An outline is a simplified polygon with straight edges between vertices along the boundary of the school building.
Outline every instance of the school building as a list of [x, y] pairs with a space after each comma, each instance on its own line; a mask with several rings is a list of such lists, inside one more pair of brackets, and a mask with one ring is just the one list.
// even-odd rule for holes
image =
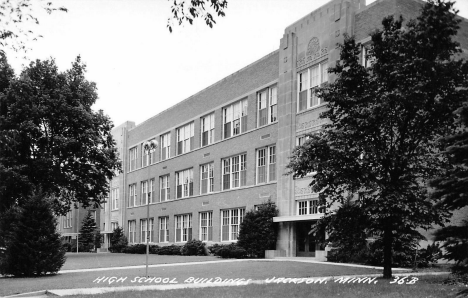
[[[325, 252], [308, 233], [312, 224], [323, 215], [324, 210], [318, 203], [318, 196], [308, 186], [312, 178], [293, 179], [291, 175], [285, 175], [288, 162], [294, 147], [304, 141], [304, 135], [318, 130], [327, 121], [318, 118], [327, 106], [314, 95], [313, 89], [335, 78], [326, 71], [339, 59], [339, 50], [336, 45], [344, 41], [344, 34], [353, 35], [363, 45], [370, 42], [370, 32], [381, 25], [382, 18], [389, 15], [403, 15], [407, 20], [417, 15], [423, 2], [412, 0], [378, 0], [366, 6], [365, 0], [333, 0], [305, 16], [285, 29], [277, 50], [140, 124], [126, 122], [113, 130], [123, 164], [123, 172], [111, 181], [110, 195], [106, 205], [101, 209], [100, 230], [106, 235], [104, 247], [108, 245], [109, 235], [116, 226], [123, 227], [130, 243], [146, 243], [146, 238], [157, 245], [182, 244], [192, 238], [212, 243], [229, 243], [237, 240], [240, 225], [246, 212], [269, 200], [276, 202], [280, 215], [273, 220], [279, 224], [279, 232], [275, 256], [311, 256], [323, 260]], [[458, 39], [464, 49], [468, 49], [468, 24], [463, 21]], [[146, 144], [151, 142], [158, 146], [154, 149]]]

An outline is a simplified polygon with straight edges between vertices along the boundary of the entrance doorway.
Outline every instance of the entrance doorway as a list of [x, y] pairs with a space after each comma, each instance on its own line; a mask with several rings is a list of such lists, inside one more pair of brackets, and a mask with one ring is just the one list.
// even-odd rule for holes
[[315, 237], [311, 232], [309, 235], [311, 228], [315, 223], [315, 221], [306, 221], [302, 222], [296, 222], [296, 231], [297, 235], [296, 250], [296, 257], [315, 257], [316, 245]]

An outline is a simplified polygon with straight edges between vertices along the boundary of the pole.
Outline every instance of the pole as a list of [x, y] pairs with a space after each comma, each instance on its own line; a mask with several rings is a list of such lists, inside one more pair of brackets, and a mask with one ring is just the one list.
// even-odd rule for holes
[[79, 206], [78, 204], [77, 215], [77, 226], [76, 224], [77, 232], [77, 243], [76, 241], [77, 249], [77, 255], [79, 251]]
[[[146, 194], [147, 213], [146, 228], [147, 237], [146, 246], [146, 277], [149, 277], [148, 273], [148, 269], [149, 247], [150, 236], [149, 229], [149, 197], [148, 193], [151, 189], [149, 188], [150, 178], [150, 170], [149, 157], [147, 160], [148, 162], [148, 166], [147, 164], [148, 169], [147, 174], [148, 178], [146, 186], [147, 187]], [[155, 151], [158, 146], [156, 140], [151, 140], [153, 141], [146, 142], [144, 146], [144, 148], [146, 155], [150, 155], [151, 154]]]

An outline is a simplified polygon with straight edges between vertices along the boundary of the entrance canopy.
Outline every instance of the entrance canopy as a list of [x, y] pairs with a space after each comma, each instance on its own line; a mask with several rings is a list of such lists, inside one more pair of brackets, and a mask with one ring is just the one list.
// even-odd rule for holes
[[315, 220], [319, 219], [324, 216], [324, 214], [322, 213], [317, 214], [303, 215], [285, 216], [274, 217], [272, 222], [287, 222], [306, 221]]

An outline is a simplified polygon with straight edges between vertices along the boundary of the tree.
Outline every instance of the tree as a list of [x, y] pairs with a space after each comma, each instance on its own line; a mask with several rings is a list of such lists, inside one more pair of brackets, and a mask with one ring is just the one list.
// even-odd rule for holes
[[[323, 244], [329, 244], [332, 248], [328, 253], [327, 260], [335, 262], [365, 262], [364, 258], [367, 257], [363, 254], [367, 248], [367, 228], [370, 221], [368, 216], [362, 210], [359, 205], [349, 200], [334, 213], [330, 213], [318, 220], [312, 232], [315, 234], [315, 238], [322, 240]], [[327, 239], [323, 239], [326, 232], [328, 236]]]
[[258, 210], [253, 210], [249, 211], [245, 214], [244, 219], [240, 226], [240, 228], [237, 245], [245, 249], [250, 257], [258, 257], [263, 258], [265, 255], [265, 250], [274, 249], [276, 243], [277, 231], [273, 222], [273, 218], [279, 214], [275, 204], [269, 199], [267, 202], [258, 206]]
[[191, 26], [194, 20], [198, 18], [203, 18], [207, 26], [209, 26], [211, 29], [216, 22], [213, 16], [213, 13], [220, 17], [224, 17], [225, 13], [224, 11], [227, 7], [227, 0], [189, 0], [191, 1], [183, 0], [175, 0], [171, 8], [172, 13], [172, 17], [168, 19], [167, 27], [171, 33], [174, 19], [180, 25], [187, 21]]
[[[446, 148], [442, 154], [445, 154], [450, 162], [450, 167], [443, 172], [436, 178], [430, 182], [430, 186], [433, 188], [432, 197], [439, 201], [438, 205], [454, 210], [468, 206], [468, 102], [465, 102], [463, 107], [459, 110], [458, 129], [455, 133], [442, 139]], [[440, 229], [435, 233], [435, 241], [444, 241], [443, 246], [446, 252], [443, 256], [445, 259], [457, 261], [452, 270], [458, 273], [468, 273], [468, 220], [465, 220], [460, 227], [451, 225]]]
[[[4, 255], [0, 255], [0, 273], [5, 275], [26, 276], [40, 275], [58, 272], [66, 260], [65, 254], [65, 250], [62, 246], [60, 236], [56, 231], [56, 219], [51, 211], [49, 203], [39, 190], [37, 194], [30, 198], [22, 208], [12, 207], [6, 214], [8, 221], [6, 224], [4, 219], [1, 228], [3, 231], [4, 241]], [[5, 230], [6, 226], [9, 228]]]
[[46, 196], [53, 198], [52, 207], [57, 214], [64, 214], [69, 210], [72, 203], [79, 204], [83, 207], [100, 204], [108, 193], [109, 181], [120, 167], [111, 130], [113, 126], [111, 120], [100, 111], [95, 113], [91, 108], [97, 99], [96, 84], [85, 79], [86, 67], [79, 56], [70, 69], [64, 72], [59, 72], [54, 60], [32, 62], [21, 74], [18, 78], [12, 77], [8, 65], [2, 60], [0, 78], [7, 77], [10, 81], [8, 86], [0, 93], [0, 180], [0, 213], [15, 204], [22, 205], [34, 188], [40, 186]]
[[111, 245], [109, 248], [110, 251], [119, 253], [122, 252], [123, 248], [127, 247], [128, 243], [128, 241], [126, 237], [123, 232], [123, 230], [121, 227], [117, 227], [117, 228], [113, 230], [110, 241]]
[[341, 203], [351, 194], [355, 194], [361, 207], [372, 219], [368, 230], [382, 235], [384, 258], [384, 278], [391, 278], [392, 256], [392, 244], [399, 234], [414, 234], [417, 228], [430, 228], [434, 224], [443, 224], [449, 215], [447, 208], [434, 208], [435, 200], [428, 198], [427, 182], [447, 166], [447, 159], [439, 154], [442, 145], [437, 140], [452, 133], [455, 127], [455, 112], [467, 97], [467, 83], [468, 65], [465, 61], [452, 58], [461, 52], [459, 45], [454, 39], [460, 21], [456, 17], [452, 2], [427, 1], [417, 20], [411, 20], [403, 26], [403, 18], [386, 17], [382, 22], [383, 28], [375, 31], [372, 35], [367, 59], [374, 62], [370, 67], [363, 67], [358, 58], [361, 53], [361, 45], [347, 37], [341, 47], [340, 59], [330, 72], [336, 74], [336, 81], [318, 90], [318, 95], [328, 103], [328, 108], [320, 117], [328, 118], [330, 122], [322, 133], [309, 136], [310, 140], [295, 149], [288, 167], [295, 177], [302, 177], [313, 171], [317, 172], [310, 186], [318, 193], [322, 204], [326, 201]]
[[25, 52], [29, 49], [26, 43], [30, 40], [36, 40], [42, 36], [34, 33], [32, 27], [39, 25], [39, 19], [37, 16], [41, 10], [49, 14], [55, 11], [62, 11], [67, 12], [66, 7], [55, 7], [51, 1], [47, 1], [42, 0], [38, 1], [28, 0], [15, 1], [11, 0], [2, 0], [0, 3], [0, 53], [4, 53], [3, 49], [8, 47], [17, 52], [20, 51]]
[[91, 212], [87, 212], [89, 213], [83, 218], [81, 227], [79, 233], [79, 245], [84, 248], [83, 249], [84, 251], [88, 251], [92, 249], [94, 244], [95, 239], [96, 227], [97, 229], [95, 220], [91, 214]]

